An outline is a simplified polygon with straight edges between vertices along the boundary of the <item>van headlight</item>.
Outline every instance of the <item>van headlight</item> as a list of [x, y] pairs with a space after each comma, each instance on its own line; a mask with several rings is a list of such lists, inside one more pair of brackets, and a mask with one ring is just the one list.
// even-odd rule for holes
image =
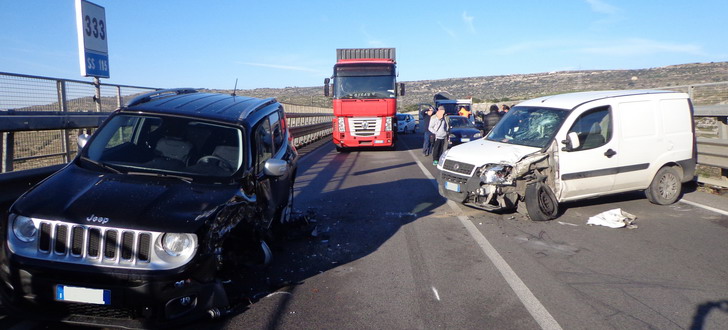
[[197, 244], [196, 234], [180, 233], [165, 233], [161, 240], [161, 244], [164, 251], [169, 255], [174, 257], [183, 256], [189, 256], [195, 251]]
[[508, 165], [498, 164], [491, 164], [483, 167], [480, 171], [480, 179], [481, 183], [486, 184], [509, 184], [510, 180], [509, 176], [511, 172], [512, 167]]
[[17, 215], [12, 223], [12, 228], [13, 232], [17, 238], [21, 241], [26, 243], [31, 242], [35, 240], [37, 236], [38, 229], [32, 218], [27, 217], [25, 216]]
[[445, 160], [450, 149], [446, 149], [441, 155], [438, 161], [438, 168], [442, 168], [444, 165]]

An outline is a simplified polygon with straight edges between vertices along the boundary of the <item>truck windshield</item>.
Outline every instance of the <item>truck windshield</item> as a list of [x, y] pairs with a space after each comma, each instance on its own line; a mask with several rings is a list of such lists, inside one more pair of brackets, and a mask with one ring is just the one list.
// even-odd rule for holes
[[368, 65], [343, 65], [335, 67], [334, 76], [334, 98], [341, 99], [361, 99], [384, 98], [395, 98], [395, 78], [393, 65], [387, 64], [376, 65], [370, 64]]
[[569, 110], [550, 108], [528, 107], [514, 107], [504, 116], [486, 137], [487, 140], [534, 147], [543, 148], [549, 144], [569, 113]]
[[81, 159], [121, 173], [160, 174], [194, 177], [206, 176], [211, 177], [229, 177], [242, 166], [242, 132], [237, 128], [186, 118], [162, 116], [127, 114], [112, 116], [105, 125], [97, 131], [81, 155]]

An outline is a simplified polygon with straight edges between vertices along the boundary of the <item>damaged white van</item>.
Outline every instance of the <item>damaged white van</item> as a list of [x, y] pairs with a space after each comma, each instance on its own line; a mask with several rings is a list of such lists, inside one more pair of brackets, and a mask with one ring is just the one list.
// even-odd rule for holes
[[485, 138], [454, 147], [443, 154], [439, 162], [438, 184], [440, 195], [469, 206], [490, 211], [516, 208], [536, 221], [553, 219], [559, 215], [559, 203], [642, 189], [650, 202], [663, 205], [676, 202], [681, 196], [682, 183], [693, 180], [696, 166], [696, 154], [692, 104], [687, 94], [669, 91], [649, 90], [631, 90], [627, 91], [603, 91], [574, 93], [543, 97], [522, 102], [509, 111]]

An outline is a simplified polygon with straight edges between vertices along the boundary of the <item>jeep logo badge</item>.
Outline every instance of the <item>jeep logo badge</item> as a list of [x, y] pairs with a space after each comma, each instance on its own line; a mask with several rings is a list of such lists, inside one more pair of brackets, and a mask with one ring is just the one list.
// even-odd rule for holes
[[94, 222], [102, 224], [105, 224], [109, 222], [110, 220], [109, 218], [105, 217], [99, 217], [92, 214], [92, 215], [86, 218], [86, 221], [89, 222]]

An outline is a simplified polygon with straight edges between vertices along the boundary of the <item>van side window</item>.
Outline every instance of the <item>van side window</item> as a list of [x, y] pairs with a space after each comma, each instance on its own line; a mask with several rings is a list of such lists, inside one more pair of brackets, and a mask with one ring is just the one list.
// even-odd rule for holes
[[604, 145], [610, 140], [612, 135], [611, 114], [609, 105], [601, 107], [589, 110], [584, 113], [577, 119], [569, 130], [569, 133], [576, 132], [579, 138], [580, 143], [580, 147], [574, 150], [586, 150], [596, 148]]
[[262, 170], [265, 162], [272, 157], [273, 153], [273, 139], [270, 125], [269, 121], [266, 119], [262, 120], [255, 130], [254, 139], [256, 154], [256, 162], [258, 171]]

